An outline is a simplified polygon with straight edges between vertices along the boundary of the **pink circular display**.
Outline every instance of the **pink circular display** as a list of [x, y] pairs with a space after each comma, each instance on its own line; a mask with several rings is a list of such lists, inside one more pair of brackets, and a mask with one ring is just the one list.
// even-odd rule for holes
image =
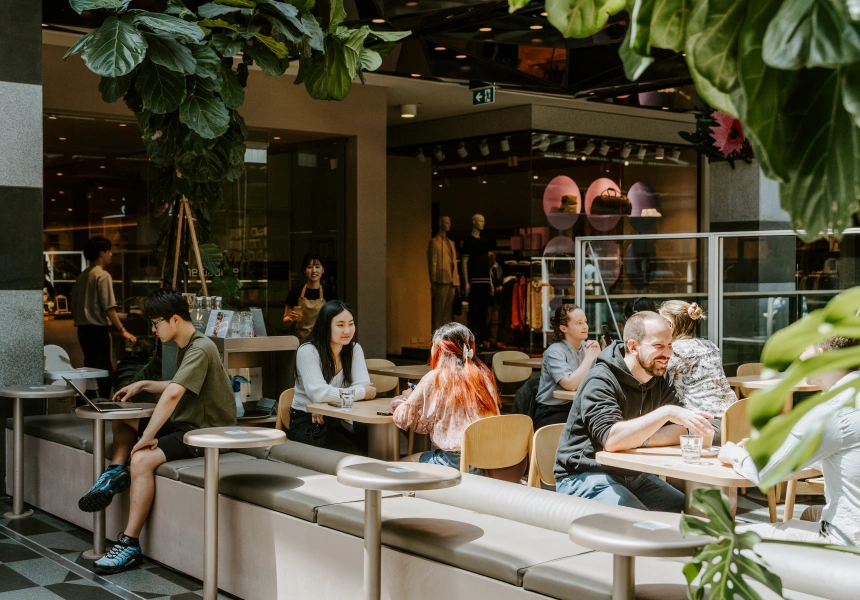
[[643, 217], [641, 214], [643, 209], [658, 209], [657, 197], [653, 189], [648, 183], [642, 182], [637, 182], [629, 189], [628, 196], [631, 202], [632, 210], [630, 218], [630, 222], [633, 228], [638, 231], [643, 233], [652, 229], [656, 224], [656, 217], [647, 216]]
[[620, 215], [591, 215], [591, 207], [594, 199], [608, 189], [612, 189], [619, 193], [621, 192], [619, 187], [613, 180], [606, 178], [601, 178], [594, 181], [588, 188], [585, 199], [585, 210], [589, 222], [592, 226], [601, 231], [607, 231], [616, 226], [620, 219]]
[[544, 212], [551, 226], [561, 231], [571, 228], [577, 220], [581, 207], [581, 195], [578, 185], [568, 176], [557, 176], [551, 180], [544, 191], [543, 200], [543, 206]]

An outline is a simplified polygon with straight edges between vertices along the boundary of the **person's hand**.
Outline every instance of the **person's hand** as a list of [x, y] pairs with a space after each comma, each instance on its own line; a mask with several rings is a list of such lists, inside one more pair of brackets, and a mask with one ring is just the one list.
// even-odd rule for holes
[[153, 450], [157, 448], [158, 444], [158, 440], [153, 438], [149, 438], [144, 435], [135, 445], [131, 451], [131, 455], [140, 450], [148, 449]]
[[680, 425], [691, 431], [694, 435], [703, 436], [711, 435], [714, 431], [712, 426], [708, 420], [714, 418], [710, 414], [700, 411], [693, 411], [674, 405], [668, 407], [668, 420], [673, 423]]
[[112, 399], [115, 402], [125, 402], [129, 400], [134, 396], [143, 391], [143, 381], [138, 381], [122, 388], [115, 393]]
[[323, 425], [324, 423], [324, 418], [321, 414], [312, 413], [312, 423], [315, 424]]
[[728, 442], [721, 447], [721, 448], [717, 458], [721, 462], [725, 464], [731, 464], [730, 453], [736, 448], [741, 446], [737, 445], [731, 442]]
[[585, 342], [585, 359], [593, 361], [600, 354], [601, 350], [600, 346], [598, 342], [593, 340], [588, 340], [590, 341]]
[[130, 342], [132, 345], [136, 343], [138, 338], [126, 330], [123, 330], [122, 333], [123, 338]]
[[375, 398], [377, 392], [375, 387], [372, 383], [364, 385], [365, 393], [365, 400], [370, 400]]
[[407, 398], [403, 395], [399, 395], [391, 399], [390, 406], [390, 410], [393, 414], [398, 407], [406, 402]]

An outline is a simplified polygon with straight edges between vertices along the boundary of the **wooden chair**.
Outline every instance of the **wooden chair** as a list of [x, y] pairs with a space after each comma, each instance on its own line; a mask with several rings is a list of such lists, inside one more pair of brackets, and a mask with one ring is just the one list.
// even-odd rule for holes
[[[378, 398], [380, 395], [390, 392], [396, 388], [398, 384], [398, 378], [387, 376], [370, 374], [371, 381], [376, 388]], [[367, 369], [376, 368], [381, 368], [396, 367], [395, 363], [385, 359], [365, 359]]]
[[559, 440], [566, 424], [554, 424], [542, 427], [533, 434], [532, 451], [530, 459], [528, 485], [532, 487], [541, 488], [542, 483], [551, 486], [555, 486], [554, 467]]
[[279, 398], [277, 416], [275, 428], [288, 433], [290, 422], [290, 411], [295, 392], [293, 387], [282, 392]]
[[[739, 377], [746, 376], [760, 375], [763, 367], [763, 363], [746, 363], [738, 366], [736, 375]], [[742, 386], [738, 386], [735, 390], [736, 394], [739, 398], [745, 398], [750, 396]]]
[[[461, 472], [468, 472], [470, 466], [485, 470], [505, 470], [505, 473], [486, 473], [491, 477], [519, 482], [532, 451], [532, 442], [534, 434], [532, 420], [526, 415], [501, 415], [482, 419], [469, 425], [465, 431], [462, 439], [460, 468]], [[521, 470], [508, 468], [522, 466]], [[518, 476], [510, 471], [519, 471]]]
[[[528, 380], [532, 375], [532, 371], [531, 367], [521, 367], [504, 365], [504, 361], [509, 360], [527, 360], [530, 358], [527, 354], [517, 351], [502, 351], [494, 354], [492, 361], [492, 370], [494, 375], [500, 384], [509, 383], [521, 384]], [[512, 406], [516, 394], [500, 394], [500, 396], [503, 406]]]

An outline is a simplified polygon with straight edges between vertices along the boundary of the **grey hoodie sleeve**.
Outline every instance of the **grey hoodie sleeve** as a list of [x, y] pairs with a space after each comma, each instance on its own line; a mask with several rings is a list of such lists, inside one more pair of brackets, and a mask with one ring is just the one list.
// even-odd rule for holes
[[618, 422], [623, 420], [623, 415], [620, 407], [615, 397], [617, 393], [614, 385], [606, 379], [598, 376], [589, 378], [581, 392], [581, 412], [583, 421], [593, 442], [597, 442], [603, 447], [613, 425]]

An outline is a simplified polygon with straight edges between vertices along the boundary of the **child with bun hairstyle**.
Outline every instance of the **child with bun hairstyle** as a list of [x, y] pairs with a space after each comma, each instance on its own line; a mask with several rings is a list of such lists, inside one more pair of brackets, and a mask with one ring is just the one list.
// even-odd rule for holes
[[464, 431], [470, 424], [483, 418], [499, 415], [499, 399], [493, 375], [486, 365], [475, 356], [475, 339], [470, 330], [459, 323], [453, 322], [438, 328], [433, 334], [430, 364], [432, 370], [424, 376], [416, 387], [391, 400], [391, 408], [394, 422], [399, 428], [429, 435], [436, 448], [425, 452], [411, 455], [402, 460], [448, 466], [459, 469], [461, 444]]
[[718, 418], [722, 416], [730, 404], [734, 403], [737, 399], [728, 382], [724, 372], [718, 347], [708, 340], [694, 337], [697, 322], [705, 317], [702, 308], [696, 304], [678, 300], [672, 300], [662, 303], [659, 313], [671, 323], [673, 328], [673, 354], [667, 369], [667, 375], [673, 381], [678, 395], [687, 409], [706, 412]]

